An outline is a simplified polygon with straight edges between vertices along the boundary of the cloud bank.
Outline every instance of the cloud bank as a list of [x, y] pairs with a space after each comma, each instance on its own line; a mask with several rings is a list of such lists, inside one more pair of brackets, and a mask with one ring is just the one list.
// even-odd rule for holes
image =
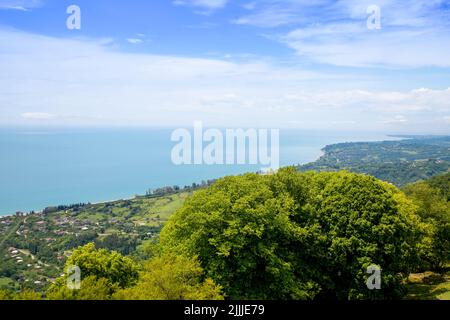
[[237, 63], [228, 60], [195, 58], [159, 55], [122, 53], [111, 39], [62, 39], [15, 31], [0, 30], [0, 124], [86, 125], [105, 126], [115, 125], [134, 126], [189, 126], [196, 120], [202, 120], [207, 126], [227, 126], [283, 128], [288, 127], [323, 129], [380, 130], [394, 132], [448, 132], [448, 120], [450, 116], [450, 89], [372, 90], [358, 86], [359, 79], [349, 75], [311, 71], [300, 68], [273, 64], [267, 61], [251, 60]]
[[[407, 1], [385, 0], [374, 1], [370, 0], [319, 0], [315, 1], [293, 0], [282, 1], [276, 0], [263, 0], [256, 2], [249, 8], [249, 12], [233, 20], [234, 23], [262, 28], [276, 28], [271, 37], [291, 48], [302, 58], [318, 63], [340, 66], [361, 67], [415, 68], [422, 67], [450, 67], [450, 0], [411, 0]], [[371, 30], [367, 29], [367, 21], [370, 15], [367, 10], [374, 3], [381, 9], [381, 30]]]

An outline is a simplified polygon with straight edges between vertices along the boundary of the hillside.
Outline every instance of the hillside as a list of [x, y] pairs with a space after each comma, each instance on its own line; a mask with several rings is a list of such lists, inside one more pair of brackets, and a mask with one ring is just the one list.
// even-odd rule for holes
[[41, 213], [4, 217], [0, 218], [0, 254], [2, 258], [0, 262], [0, 287], [15, 288], [29, 288], [37, 290], [43, 290], [50, 284], [52, 280], [60, 275], [65, 261], [73, 249], [90, 242], [95, 242], [98, 247], [115, 250], [127, 255], [136, 253], [140, 244], [157, 236], [161, 228], [173, 212], [182, 205], [185, 199], [191, 192], [179, 191], [181, 192], [159, 196], [143, 196], [128, 200], [123, 200], [98, 204], [75, 205], [67, 207], [50, 208]]
[[388, 181], [398, 186], [402, 186], [406, 184], [425, 179], [449, 171], [450, 165], [450, 136], [443, 137], [413, 137], [405, 140], [395, 141], [344, 143], [326, 146], [323, 150], [324, 154], [319, 160], [299, 167], [299, 171], [307, 171], [311, 170], [320, 171], [335, 171], [346, 170], [357, 173], [363, 173], [368, 174], [385, 181]]

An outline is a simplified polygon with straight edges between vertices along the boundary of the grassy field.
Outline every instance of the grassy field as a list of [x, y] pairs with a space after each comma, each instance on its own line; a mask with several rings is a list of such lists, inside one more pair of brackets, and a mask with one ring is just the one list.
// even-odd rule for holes
[[408, 280], [408, 293], [406, 299], [413, 300], [450, 300], [450, 274], [448, 271], [442, 274], [439, 274], [431, 272], [427, 272], [416, 274], [411, 274]]

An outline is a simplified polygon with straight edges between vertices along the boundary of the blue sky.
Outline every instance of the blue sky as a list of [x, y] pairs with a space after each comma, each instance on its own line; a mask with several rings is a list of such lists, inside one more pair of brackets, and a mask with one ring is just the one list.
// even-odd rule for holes
[[[411, 133], [450, 133], [450, 0], [416, 0], [404, 1], [382, 0], [318, 0], [314, 1], [298, 0], [173, 0], [131, 1], [85, 0], [76, 1], [48, 0], [0, 0], [0, 125], [135, 126], [186, 126], [199, 119], [209, 126], [237, 126], [254, 127], [359, 130]], [[74, 4], [81, 8], [81, 30], [66, 29], [67, 7]], [[367, 29], [368, 8], [373, 3], [381, 9], [381, 30]]]

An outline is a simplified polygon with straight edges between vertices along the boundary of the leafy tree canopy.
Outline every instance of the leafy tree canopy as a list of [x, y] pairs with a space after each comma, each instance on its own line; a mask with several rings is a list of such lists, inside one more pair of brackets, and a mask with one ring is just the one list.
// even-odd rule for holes
[[27, 301], [36, 300], [40, 300], [42, 299], [42, 295], [36, 292], [29, 290], [25, 290], [21, 292], [18, 293], [12, 292], [5, 290], [0, 290], [0, 301], [5, 300], [23, 300]]
[[[57, 300], [60, 299], [74, 300], [78, 299], [85, 300], [100, 300], [108, 298], [113, 293], [119, 289], [128, 287], [134, 285], [137, 281], [139, 275], [138, 270], [138, 266], [133, 260], [114, 251], [111, 252], [105, 249], [96, 249], [94, 243], [90, 243], [82, 247], [77, 248], [66, 262], [65, 269], [65, 276], [58, 279], [49, 289], [47, 293], [48, 298]], [[67, 279], [69, 275], [69, 270], [72, 266], [76, 266], [80, 268], [81, 274], [81, 285], [80, 290], [72, 290], [67, 287]]]
[[442, 175], [440, 175], [436, 176], [427, 180], [427, 182], [430, 186], [439, 190], [444, 197], [446, 197], [447, 201], [450, 201], [450, 172], [447, 173]]
[[431, 269], [439, 271], [443, 268], [450, 259], [450, 204], [449, 200], [450, 180], [449, 181], [450, 173], [445, 175], [438, 176], [426, 181], [422, 181], [406, 186], [404, 191], [417, 207], [417, 211], [419, 215], [424, 221], [428, 222], [431, 226], [428, 230], [429, 234], [429, 246], [428, 250], [424, 251], [422, 255], [424, 262], [423, 269]]
[[202, 280], [203, 271], [196, 259], [189, 259], [182, 256], [166, 255], [159, 257], [155, 257], [146, 264], [137, 285], [131, 288], [125, 289], [118, 292], [114, 295], [114, 299], [127, 300], [219, 300], [223, 298], [220, 292], [221, 288], [214, 283], [211, 279]]
[[[273, 175], [248, 174], [240, 177], [228, 177], [220, 180], [207, 189], [198, 191], [171, 218], [162, 231], [161, 242], [165, 251], [192, 257], [197, 256], [206, 275], [222, 286], [225, 294], [232, 299], [294, 299], [335, 298], [347, 299], [396, 297], [403, 294], [401, 283], [404, 278], [419, 262], [418, 252], [422, 243], [422, 235], [426, 226], [415, 214], [415, 207], [396, 187], [368, 176], [344, 172], [334, 173], [299, 173], [293, 168], [286, 168]], [[373, 264], [381, 267], [382, 290], [368, 290], [366, 284], [368, 276], [367, 267]]]

